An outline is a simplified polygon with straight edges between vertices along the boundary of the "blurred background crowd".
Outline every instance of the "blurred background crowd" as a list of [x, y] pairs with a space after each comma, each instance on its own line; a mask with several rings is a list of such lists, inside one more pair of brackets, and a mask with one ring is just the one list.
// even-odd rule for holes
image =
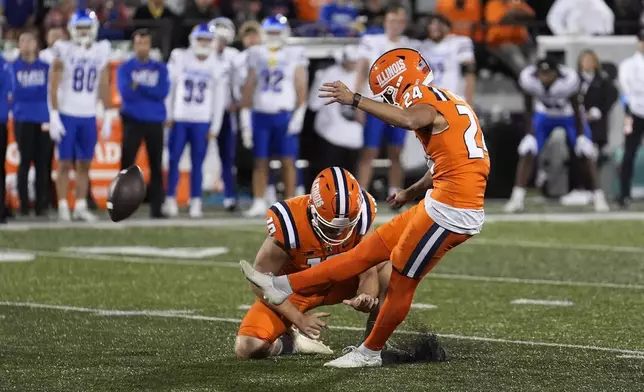
[[[524, 114], [531, 111], [518, 83], [520, 71], [545, 53], [579, 72], [582, 83], [582, 94], [587, 95], [586, 112], [599, 153], [597, 161], [604, 191], [613, 199], [625, 198], [617, 182], [624, 138], [623, 105], [619, 104], [618, 69], [619, 61], [637, 50], [635, 35], [639, 34], [644, 16], [644, 1], [638, 0], [415, 0], [147, 0], [2, 0], [0, 15], [4, 56], [10, 61], [20, 34], [27, 30], [36, 31], [42, 49], [48, 46], [52, 30], [64, 35], [68, 20], [78, 8], [88, 8], [95, 11], [100, 23], [98, 39], [112, 40], [116, 63], [124, 61], [131, 52], [130, 39], [133, 32], [144, 27], [151, 32], [152, 46], [159, 49], [158, 58], [167, 61], [173, 49], [189, 46], [189, 34], [194, 26], [221, 16], [229, 18], [238, 27], [251, 20], [259, 21], [278, 14], [286, 16], [291, 29], [292, 43], [305, 47], [309, 58], [308, 69], [309, 86], [333, 64], [354, 73], [351, 63], [357, 59], [341, 54], [346, 45], [359, 45], [363, 36], [387, 33], [384, 21], [388, 8], [394, 5], [404, 8], [408, 21], [403, 34], [418, 41], [430, 40], [428, 23], [439, 14], [454, 35], [469, 37], [473, 43], [472, 79], [467, 97], [481, 119], [492, 162], [492, 170], [487, 195], [492, 198], [509, 198], [513, 186], [518, 147], [527, 126]], [[319, 120], [323, 116], [343, 117], [341, 113], [324, 114], [312, 88], [300, 141], [298, 184], [306, 190], [317, 169], [337, 163], [329, 161], [329, 156], [343, 156], [343, 166], [357, 171], [365, 155], [363, 138], [345, 137], [331, 130], [334, 120]], [[570, 146], [556, 141], [539, 158], [539, 167], [531, 183], [541, 190], [543, 196], [559, 200], [565, 204], [588, 204], [593, 196], [584, 189]], [[385, 146], [380, 146], [368, 161], [373, 173], [364, 184], [376, 196], [383, 199], [394, 188], [410, 183], [427, 169], [423, 158], [410, 135], [395, 155]], [[235, 171], [241, 200], [252, 195], [250, 186], [253, 168], [253, 158], [240, 139], [236, 149]], [[204, 188], [211, 197], [205, 199], [205, 204], [222, 202], [221, 171], [206, 158]], [[280, 162], [271, 162], [270, 190], [276, 195], [282, 194], [283, 188], [274, 174], [280, 171]], [[635, 185], [644, 185], [644, 159], [639, 159], [634, 151]], [[573, 60], [563, 47], [567, 39], [576, 39], [579, 47]], [[392, 184], [388, 170], [397, 165], [404, 174], [400, 184]], [[606, 49], [613, 42], [628, 52], [615, 59]], [[330, 154], [319, 147], [326, 141], [342, 149], [339, 155]], [[598, 35], [616, 40], [603, 43], [603, 51], [594, 51]], [[231, 45], [243, 51], [244, 45], [239, 33]], [[363, 124], [353, 119], [344, 125], [362, 130]], [[583, 73], [593, 77], [584, 85]], [[617, 36], [631, 37], [632, 41], [621, 41]], [[55, 204], [56, 196], [43, 196]], [[613, 109], [620, 114], [611, 118]]]

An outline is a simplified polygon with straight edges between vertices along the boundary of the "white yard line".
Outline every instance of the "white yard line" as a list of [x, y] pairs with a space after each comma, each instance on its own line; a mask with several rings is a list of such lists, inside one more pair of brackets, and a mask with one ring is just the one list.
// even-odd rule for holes
[[[229, 217], [217, 218], [213, 217], [202, 219], [187, 219], [183, 218], [162, 220], [152, 220], [144, 218], [136, 218], [117, 223], [112, 222], [106, 217], [101, 217], [105, 220], [91, 224], [80, 222], [73, 222], [63, 223], [55, 221], [37, 222], [27, 222], [13, 221], [6, 225], [0, 225], [0, 231], [8, 230], [57, 229], [81, 228], [86, 229], [119, 229], [127, 227], [211, 227], [262, 226], [266, 223], [263, 219], [252, 219], [237, 217]], [[600, 221], [637, 221], [644, 220], [644, 212], [611, 212], [609, 213], [554, 213], [532, 214], [517, 214], [513, 215], [501, 214], [486, 214], [487, 223], [500, 222], [577, 222]], [[376, 224], [387, 223], [395, 215], [380, 213], [376, 218]]]
[[431, 273], [426, 275], [426, 278], [435, 279], [458, 280], [462, 280], [490, 282], [536, 285], [546, 285], [561, 286], [584, 287], [609, 288], [617, 289], [638, 290], [644, 290], [644, 285], [632, 284], [625, 284], [606, 282], [588, 282], [574, 281], [556, 280], [534, 279], [528, 279], [509, 277], [496, 277], [460, 274], [438, 273]]
[[621, 359], [640, 359], [644, 360], [644, 356], [640, 355], [619, 355], [615, 357]]
[[[200, 260], [172, 259], [164, 259], [141, 257], [134, 257], [69, 253], [57, 251], [34, 250], [20, 249], [0, 249], [0, 252], [4, 251], [30, 253], [43, 257], [62, 258], [96, 261], [103, 261], [144, 264], [184, 265], [191, 266], [203, 266], [227, 268], [239, 268], [238, 262], [232, 261]], [[425, 276], [430, 279], [457, 280], [499, 283], [554, 286], [577, 287], [586, 287], [634, 290], [644, 290], [644, 285], [632, 284], [626, 284], [607, 282], [592, 282], [538, 279], [530, 279], [510, 277], [500, 277], [444, 273], [431, 273]]]
[[211, 266], [229, 268], [239, 268], [238, 262], [226, 261], [201, 260], [187, 259], [166, 259], [141, 257], [110, 255], [87, 254], [70, 252], [38, 250], [14, 249], [6, 249], [0, 249], [0, 252], [4, 251], [17, 252], [32, 253], [38, 256], [57, 258], [63, 258], [84, 260], [93, 261], [105, 261], [120, 262], [142, 264], [155, 264], [178, 265], [201, 266]]
[[416, 309], [420, 309], [424, 310], [435, 309], [437, 308], [437, 306], [432, 304], [418, 303], [412, 303], [411, 308]]
[[575, 305], [572, 301], [564, 300], [544, 300], [526, 299], [522, 298], [520, 299], [516, 299], [509, 302], [514, 305], [537, 305], [542, 306], [563, 307], [567, 307]]
[[[47, 309], [71, 312], [76, 312], [89, 313], [97, 315], [112, 315], [116, 312], [123, 316], [138, 316], [172, 318], [217, 322], [240, 323], [242, 319], [234, 318], [228, 318], [205, 316], [189, 314], [189, 311], [161, 310], [129, 311], [79, 307], [64, 305], [56, 305], [26, 302], [22, 302], [0, 301], [0, 306], [19, 307], [25, 307], [35, 309]], [[606, 347], [569, 344], [535, 341], [503, 339], [455, 334], [437, 334], [437, 336], [448, 339], [477, 341], [521, 345], [590, 350], [616, 353], [635, 356], [644, 356], [644, 351]], [[364, 328], [348, 326], [330, 326], [331, 329], [350, 331], [363, 331]], [[405, 334], [422, 334], [422, 332], [412, 331], [398, 330], [394, 333]]]
[[544, 242], [525, 240], [504, 240], [480, 238], [475, 238], [471, 241], [468, 241], [468, 244], [479, 245], [490, 245], [508, 247], [539, 248], [554, 249], [572, 250], [589, 251], [633, 253], [644, 253], [644, 247], [624, 246], [619, 246], [596, 244], [575, 244], [555, 242]]

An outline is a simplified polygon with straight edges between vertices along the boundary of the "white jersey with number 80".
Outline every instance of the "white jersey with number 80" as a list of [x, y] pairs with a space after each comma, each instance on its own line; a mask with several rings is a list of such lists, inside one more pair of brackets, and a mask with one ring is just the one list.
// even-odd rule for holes
[[108, 41], [104, 40], [91, 44], [88, 49], [70, 41], [57, 41], [52, 48], [53, 57], [63, 62], [63, 73], [59, 89], [59, 111], [63, 114], [76, 117], [92, 117], [96, 116], [100, 79], [101, 74], [108, 63], [110, 52], [110, 45]]

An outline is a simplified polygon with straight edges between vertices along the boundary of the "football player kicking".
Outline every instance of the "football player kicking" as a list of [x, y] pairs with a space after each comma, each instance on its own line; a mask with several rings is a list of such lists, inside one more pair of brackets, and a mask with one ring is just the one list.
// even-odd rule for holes
[[488, 154], [478, 119], [467, 102], [447, 90], [431, 85], [432, 73], [424, 58], [415, 50], [402, 48], [390, 51], [382, 55], [372, 66], [369, 77], [370, 88], [375, 96], [383, 99], [384, 103], [356, 95], [340, 82], [326, 83], [321, 89], [320, 98], [331, 98], [328, 104], [337, 103], [354, 106], [371, 114], [394, 126], [414, 131], [434, 165], [419, 182], [389, 197], [388, 201], [394, 207], [398, 207], [426, 193], [424, 200], [380, 227], [351, 250], [313, 268], [292, 274], [274, 277], [255, 270], [246, 262], [241, 262], [242, 270], [250, 281], [260, 287], [265, 298], [273, 304], [282, 303], [291, 293], [300, 293], [316, 285], [344, 281], [390, 258], [393, 267], [386, 298], [378, 314], [375, 326], [363, 344], [324, 366], [348, 368], [382, 366], [381, 350], [398, 325], [404, 320], [410, 308], [415, 290], [422, 278], [431, 271], [448, 251], [481, 231], [484, 220], [484, 194], [490, 167]]
[[103, 116], [101, 137], [105, 140], [111, 136], [112, 120], [118, 116], [116, 109], [111, 108], [108, 64], [111, 44], [106, 40], [95, 42], [98, 31], [99, 23], [95, 13], [90, 10], [79, 10], [72, 15], [68, 24], [71, 41], [56, 41], [52, 48], [54, 60], [51, 66], [51, 75], [49, 81], [50, 117], [49, 132], [52, 139], [57, 143], [59, 160], [56, 187], [58, 198], [58, 216], [61, 221], [71, 220], [67, 199], [69, 180], [69, 173], [76, 160], [76, 197], [73, 218], [90, 222], [98, 219], [87, 209], [87, 198], [89, 183], [89, 169], [92, 161], [97, 140], [96, 117], [99, 90], [105, 110]]
[[[369, 233], [376, 215], [376, 204], [371, 195], [361, 189], [357, 181], [347, 170], [337, 167], [330, 167], [319, 173], [314, 182], [310, 194], [275, 203], [268, 211], [267, 218], [268, 236], [256, 255], [255, 268], [262, 273], [280, 275], [309, 269], [318, 264], [324, 264], [356, 246]], [[331, 350], [317, 339], [326, 322], [322, 319], [329, 313], [303, 314], [309, 310], [324, 305], [344, 303], [360, 311], [370, 313], [366, 330], [371, 330], [377, 314], [379, 299], [384, 299], [392, 265], [384, 261], [379, 264], [374, 264], [359, 275], [349, 276], [345, 279], [308, 288], [290, 296], [277, 306], [258, 299], [243, 319], [235, 344], [235, 351], [238, 358], [258, 358], [295, 353], [302, 354], [311, 353], [332, 354]], [[260, 298], [262, 293], [254, 289]]]

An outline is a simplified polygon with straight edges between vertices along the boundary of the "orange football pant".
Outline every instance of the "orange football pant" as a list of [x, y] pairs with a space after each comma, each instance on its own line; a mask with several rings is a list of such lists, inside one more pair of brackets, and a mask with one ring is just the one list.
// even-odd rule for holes
[[373, 350], [381, 350], [395, 329], [405, 318], [410, 308], [415, 290], [419, 282], [441, 259], [449, 250], [469, 239], [471, 235], [457, 234], [443, 228], [431, 219], [424, 208], [424, 202], [422, 201], [405, 212], [394, 217], [391, 221], [377, 229], [376, 233], [367, 237], [351, 250], [319, 264], [314, 267], [288, 276], [289, 282], [294, 292], [301, 292], [308, 287], [330, 282], [338, 282], [357, 275], [386, 260], [391, 260], [393, 267], [386, 299], [380, 310], [373, 330], [365, 342], [366, 347]]

